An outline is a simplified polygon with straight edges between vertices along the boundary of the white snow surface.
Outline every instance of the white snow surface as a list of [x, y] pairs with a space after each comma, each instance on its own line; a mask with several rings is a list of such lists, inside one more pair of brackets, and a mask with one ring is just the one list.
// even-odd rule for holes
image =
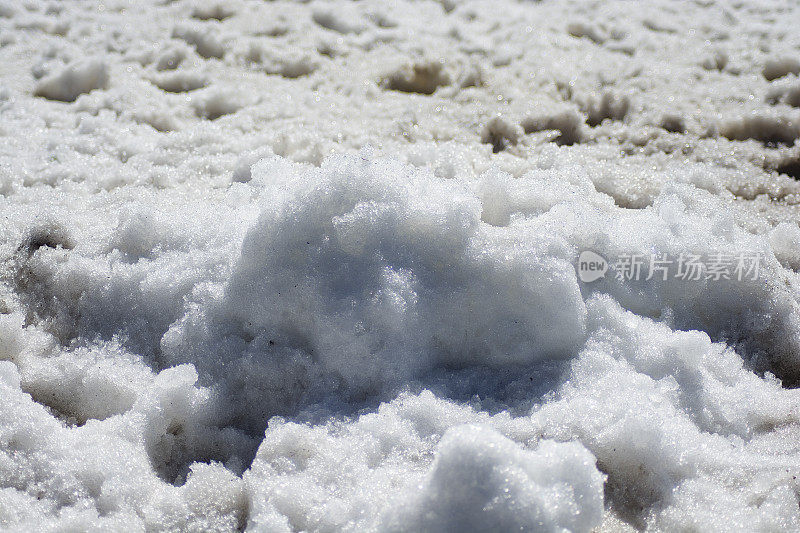
[[[234, 1], [174, 0], [0, 0], [0, 531], [80, 531], [435, 532], [798, 531], [800, 525], [800, 177], [800, 7], [793, 1], [392, 0]], [[584, 249], [611, 258], [627, 255], [760, 254], [764, 260], [758, 279], [579, 279], [575, 263]]]

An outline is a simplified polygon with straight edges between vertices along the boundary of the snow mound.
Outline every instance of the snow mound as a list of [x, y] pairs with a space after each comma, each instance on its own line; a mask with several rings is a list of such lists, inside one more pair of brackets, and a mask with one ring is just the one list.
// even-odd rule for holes
[[[542, 441], [530, 446], [512, 440], [511, 434], [519, 438], [520, 423], [505, 416], [490, 417], [424, 392], [419, 395], [404, 394], [373, 412], [341, 423], [335, 422], [314, 426], [273, 419], [252, 466], [244, 478], [251, 496], [250, 525], [256, 530], [285, 531], [299, 530], [394, 531], [481, 531], [510, 528], [549, 531], [590, 531], [603, 517], [602, 476], [595, 467], [594, 457], [579, 444]], [[332, 490], [329, 483], [333, 478], [340, 490]]]
[[436, 61], [428, 61], [404, 65], [384, 78], [381, 83], [386, 89], [410, 93], [417, 93], [427, 95], [433, 94], [440, 87], [450, 84], [450, 76], [444, 68], [443, 63]]
[[35, 95], [49, 99], [65, 102], [73, 102], [82, 94], [98, 89], [107, 88], [109, 81], [109, 74], [107, 65], [101, 59], [93, 59], [74, 62], [67, 65], [57, 72], [43, 78], [36, 86]]
[[[278, 159], [265, 160], [253, 167], [253, 179], [267, 186], [267, 203], [258, 222], [248, 231], [222, 297], [174, 325], [162, 340], [162, 351], [170, 362], [192, 362], [224, 383], [232, 371], [282, 376], [278, 385], [242, 377], [228, 393], [253, 406], [250, 417], [270, 407], [284, 413], [288, 402], [310, 388], [319, 396], [329, 389], [351, 397], [397, 386], [438, 367], [529, 365], [542, 360], [566, 357], [583, 341], [585, 312], [573, 265], [565, 258], [547, 257], [544, 250], [563, 249], [564, 243], [531, 240], [527, 245], [505, 241], [481, 223], [481, 204], [469, 189], [392, 160], [362, 157], [331, 157], [318, 169], [288, 168]], [[261, 400], [266, 386], [277, 387], [266, 402]]]
[[389, 530], [427, 532], [450, 531], [476, 532], [493, 531], [589, 532], [601, 522], [603, 514], [603, 477], [594, 465], [594, 457], [579, 444], [541, 441], [535, 451], [526, 450], [491, 429], [469, 426], [460, 426], [449, 430], [441, 439], [433, 465], [421, 484], [420, 489], [400, 511], [403, 518], [400, 525]]

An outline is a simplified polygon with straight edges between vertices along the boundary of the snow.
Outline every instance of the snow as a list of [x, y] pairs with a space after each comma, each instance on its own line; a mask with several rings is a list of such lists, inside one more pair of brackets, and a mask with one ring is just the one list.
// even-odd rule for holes
[[[525, 2], [476, 0], [155, 2], [0, 2], [0, 494], [0, 531], [794, 531], [800, 529], [800, 378], [799, 73], [798, 8], [792, 2]], [[616, 277], [618, 257], [715, 259], [758, 254], [759, 275], [738, 278]], [[581, 257], [607, 263], [599, 276], [578, 276]]]
[[603, 478], [594, 465], [594, 457], [577, 443], [559, 443], [543, 440], [534, 451], [526, 451], [490, 429], [477, 426], [461, 426], [450, 430], [442, 437], [436, 457], [419, 493], [412, 497], [418, 508], [406, 511], [414, 517], [403, 516], [400, 528], [417, 531], [472, 530], [495, 530], [585, 531], [600, 522], [603, 512], [602, 484]]
[[83, 61], [67, 65], [60, 71], [46, 77], [38, 83], [34, 94], [53, 100], [68, 102], [74, 101], [82, 94], [97, 89], [107, 88], [108, 82], [108, 67], [100, 60]]
[[[593, 457], [580, 444], [540, 441], [534, 450], [524, 449], [488, 425], [463, 424], [476, 418], [476, 414], [434, 398], [429, 392], [417, 396], [404, 396], [345, 427], [312, 427], [280, 421], [272, 425], [245, 480], [252, 489], [251, 516], [253, 527], [273, 531], [287, 530], [376, 529], [392, 531], [433, 531], [534, 529], [544, 531], [589, 531], [603, 515], [602, 476], [596, 469]], [[403, 456], [409, 453], [434, 456], [430, 469], [408, 468]], [[332, 491], [325, 484], [333, 475], [342, 490]]]

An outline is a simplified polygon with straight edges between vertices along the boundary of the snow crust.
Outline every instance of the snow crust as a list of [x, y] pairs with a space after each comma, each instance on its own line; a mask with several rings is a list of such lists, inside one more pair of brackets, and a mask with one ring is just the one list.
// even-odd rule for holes
[[[686, 3], [453, 1], [28, 2], [0, 0], [0, 453], [0, 530], [5, 531], [719, 531], [795, 531], [800, 529], [800, 276], [800, 229], [798, 219], [800, 12], [792, 2]], [[579, 279], [575, 264], [585, 249], [605, 257], [760, 254], [761, 275], [743, 279]]]

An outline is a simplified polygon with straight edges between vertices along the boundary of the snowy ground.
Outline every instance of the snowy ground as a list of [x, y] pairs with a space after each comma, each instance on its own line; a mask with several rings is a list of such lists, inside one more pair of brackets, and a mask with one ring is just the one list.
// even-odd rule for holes
[[[228, 1], [176, 0], [0, 1], [0, 531], [631, 531], [797, 531], [800, 522], [800, 288], [800, 5], [792, 1], [607, 2], [494, 0]], [[607, 258], [667, 258], [758, 257], [755, 275], [635, 276], [614, 268], [596, 282], [580, 281], [576, 267], [585, 249]]]

